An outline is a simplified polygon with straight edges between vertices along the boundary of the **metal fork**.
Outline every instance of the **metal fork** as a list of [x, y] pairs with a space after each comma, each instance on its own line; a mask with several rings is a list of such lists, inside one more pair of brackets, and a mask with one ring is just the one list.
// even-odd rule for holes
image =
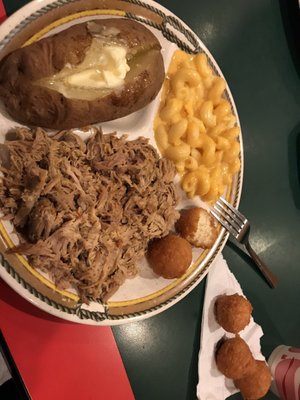
[[243, 214], [242, 214], [223, 198], [221, 196], [219, 199], [210, 211], [211, 213], [232, 236], [240, 243], [244, 245], [248, 252], [251, 257], [259, 269], [264, 276], [271, 287], [274, 288], [278, 285], [278, 279], [274, 273], [268, 268], [258, 256], [252, 248], [249, 242], [250, 224]]

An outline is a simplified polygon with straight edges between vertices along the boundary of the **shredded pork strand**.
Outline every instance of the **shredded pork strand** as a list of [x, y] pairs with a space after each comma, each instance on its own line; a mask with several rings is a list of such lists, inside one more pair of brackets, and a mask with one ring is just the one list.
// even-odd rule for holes
[[16, 128], [7, 135], [5, 143], [0, 145], [1, 172], [0, 205], [4, 219], [11, 221], [20, 236], [20, 244], [9, 251], [22, 253], [26, 256], [33, 267], [48, 272], [57, 286], [64, 289], [72, 287], [76, 288], [83, 301], [94, 299], [107, 300], [126, 279], [135, 276], [138, 272], [138, 261], [144, 256], [148, 243], [151, 239], [164, 236], [170, 231], [179, 215], [175, 208], [178, 200], [174, 183], [175, 171], [173, 164], [166, 159], [160, 158], [157, 152], [143, 137], [130, 141], [123, 135], [120, 139], [114, 134], [102, 134], [101, 130], [94, 128], [94, 134], [85, 142], [71, 131], [62, 131], [51, 137], [40, 128], [31, 131], [25, 128]]

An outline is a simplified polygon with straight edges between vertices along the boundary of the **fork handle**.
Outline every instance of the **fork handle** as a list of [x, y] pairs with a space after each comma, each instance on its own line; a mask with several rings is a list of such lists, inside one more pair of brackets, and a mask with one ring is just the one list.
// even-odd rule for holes
[[264, 263], [252, 248], [249, 242], [245, 242], [245, 246], [249, 254], [252, 258], [255, 263], [258, 267], [261, 272], [264, 276], [269, 284], [272, 288], [276, 288], [279, 282], [277, 277]]

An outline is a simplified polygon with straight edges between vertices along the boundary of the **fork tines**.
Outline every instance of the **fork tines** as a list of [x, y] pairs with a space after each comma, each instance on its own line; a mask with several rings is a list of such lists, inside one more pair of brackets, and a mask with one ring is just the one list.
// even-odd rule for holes
[[211, 211], [211, 213], [221, 224], [228, 231], [234, 236], [237, 237], [241, 231], [244, 225], [248, 222], [246, 218], [228, 202], [224, 198], [220, 197], [216, 203]]
[[248, 253], [267, 281], [272, 288], [275, 288], [278, 284], [278, 279], [276, 275], [268, 268], [255, 252], [252, 248], [249, 242], [249, 238], [250, 226], [249, 222], [243, 215], [224, 199], [221, 196], [210, 212], [223, 226], [229, 233], [233, 235], [238, 242], [244, 245]]

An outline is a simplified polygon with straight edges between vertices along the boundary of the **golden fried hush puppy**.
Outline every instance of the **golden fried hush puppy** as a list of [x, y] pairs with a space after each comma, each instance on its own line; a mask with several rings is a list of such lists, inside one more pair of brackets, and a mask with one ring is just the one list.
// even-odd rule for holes
[[255, 361], [249, 348], [247, 344], [243, 339], [238, 336], [225, 340], [218, 349], [216, 353], [216, 363], [219, 370], [222, 373], [228, 378], [235, 379], [239, 379], [247, 375], [252, 372], [255, 368]]
[[211, 248], [217, 238], [218, 233], [215, 224], [213, 217], [204, 209], [200, 208], [191, 208], [182, 211], [179, 219], [176, 223], [175, 227], [178, 233], [190, 243], [195, 247], [199, 247], [205, 249]]
[[147, 256], [150, 266], [153, 268], [154, 272], [168, 279], [178, 278], [183, 275], [191, 263], [192, 259], [192, 247], [186, 240], [173, 234], [169, 234], [161, 239], [156, 239], [149, 244]]
[[268, 391], [271, 385], [271, 375], [270, 370], [268, 366], [265, 361], [255, 360], [255, 368], [253, 372], [243, 378], [234, 381], [236, 387], [240, 390], [242, 395], [244, 399], [251, 400], [256, 400], [262, 398]]
[[253, 309], [251, 303], [244, 297], [236, 293], [232, 295], [223, 295], [217, 298], [215, 305], [215, 313], [217, 322], [228, 332], [237, 333], [242, 330], [248, 325], [250, 321], [251, 315]]

